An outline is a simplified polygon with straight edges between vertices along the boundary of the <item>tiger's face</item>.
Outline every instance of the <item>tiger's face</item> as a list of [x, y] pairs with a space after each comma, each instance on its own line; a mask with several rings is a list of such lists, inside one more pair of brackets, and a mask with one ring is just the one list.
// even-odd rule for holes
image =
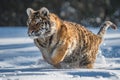
[[27, 9], [28, 21], [27, 19], [28, 32], [28, 36], [34, 39], [37, 38], [44, 38], [50, 36], [55, 33], [56, 29], [56, 25], [55, 22], [50, 19], [50, 15], [48, 14], [50, 14], [48, 9], [44, 7], [39, 10], [37, 11], [32, 10], [34, 9], [29, 8]]

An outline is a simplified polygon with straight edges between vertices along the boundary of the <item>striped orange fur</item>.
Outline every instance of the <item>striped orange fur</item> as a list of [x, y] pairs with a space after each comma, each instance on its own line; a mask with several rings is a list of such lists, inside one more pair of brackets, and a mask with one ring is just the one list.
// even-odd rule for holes
[[99, 47], [103, 39], [103, 37], [108, 27], [110, 26], [114, 29], [116, 29], [116, 25], [109, 21], [104, 22], [101, 26], [101, 28], [97, 35], [95, 34], [90, 31], [83, 26], [79, 24], [72, 22], [65, 21], [60, 19], [56, 14], [52, 13], [50, 13], [48, 9], [44, 7], [39, 10], [35, 11], [33, 9], [29, 8], [27, 9], [28, 19], [27, 23], [28, 27], [28, 34], [32, 39], [33, 37], [34, 42], [36, 45], [40, 50], [43, 56], [44, 60], [45, 60], [50, 64], [57, 68], [93, 68], [94, 63], [96, 59], [96, 56], [98, 52]]

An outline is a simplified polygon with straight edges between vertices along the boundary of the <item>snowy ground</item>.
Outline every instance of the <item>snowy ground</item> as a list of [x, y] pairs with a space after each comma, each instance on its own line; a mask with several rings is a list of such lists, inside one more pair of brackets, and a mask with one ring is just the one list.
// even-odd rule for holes
[[[101, 46], [101, 47], [99, 50], [99, 54], [96, 61], [94, 69], [55, 69], [50, 65], [45, 62], [44, 61], [39, 51], [35, 46], [33, 43], [33, 42], [27, 35], [27, 28], [23, 27], [16, 28], [12, 27], [7, 27], [3, 28], [0, 28], [0, 80], [120, 80], [120, 30], [114, 31], [110, 29], [108, 31], [106, 37], [105, 35], [105, 40]], [[95, 33], [100, 29], [90, 29]]]

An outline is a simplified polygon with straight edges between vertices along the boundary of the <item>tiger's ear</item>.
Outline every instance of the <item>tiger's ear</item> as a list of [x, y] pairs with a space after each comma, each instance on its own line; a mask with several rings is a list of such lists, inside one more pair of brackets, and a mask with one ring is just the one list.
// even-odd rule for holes
[[28, 16], [30, 17], [32, 13], [33, 14], [35, 11], [31, 8], [27, 8], [27, 10], [26, 11]]
[[49, 15], [49, 10], [46, 8], [44, 7], [39, 10], [41, 15], [44, 17]]

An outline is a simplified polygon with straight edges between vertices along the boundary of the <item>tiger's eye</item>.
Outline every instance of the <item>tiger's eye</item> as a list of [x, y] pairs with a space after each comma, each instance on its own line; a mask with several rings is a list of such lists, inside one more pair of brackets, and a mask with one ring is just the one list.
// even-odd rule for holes
[[35, 18], [38, 18], [40, 16], [36, 15]]
[[43, 24], [40, 25], [43, 26]]
[[103, 26], [107, 26], [107, 24], [103, 24]]

